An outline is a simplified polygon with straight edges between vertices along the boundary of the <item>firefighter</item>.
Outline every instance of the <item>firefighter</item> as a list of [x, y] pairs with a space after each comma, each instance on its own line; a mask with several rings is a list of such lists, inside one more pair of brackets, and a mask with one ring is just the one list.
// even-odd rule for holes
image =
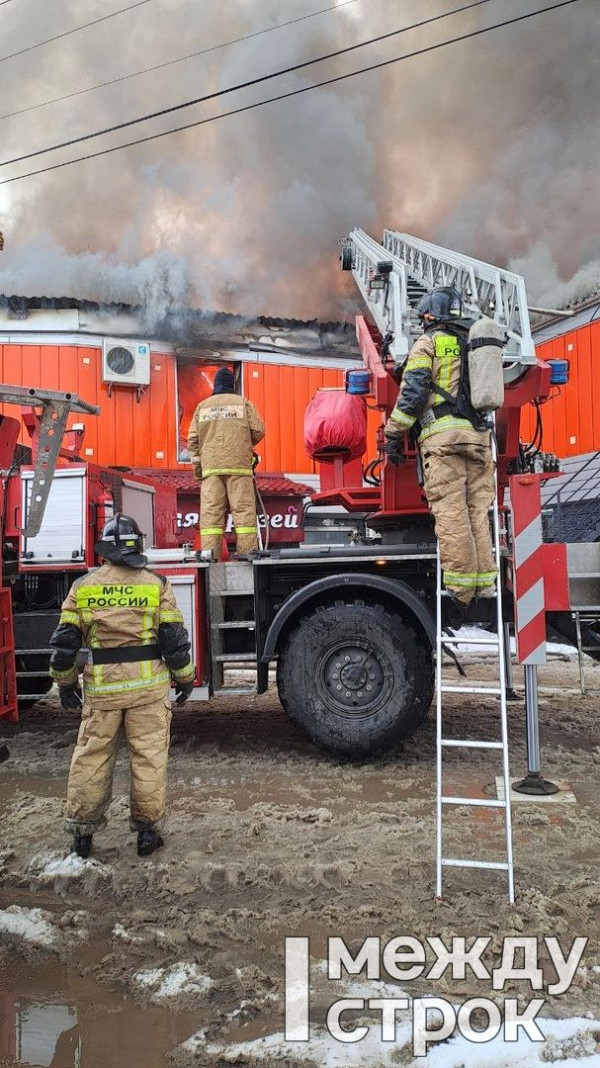
[[[75, 582], [63, 604], [59, 623], [51, 639], [51, 673], [58, 684], [62, 707], [82, 711], [82, 721], [70, 768], [65, 828], [74, 835], [73, 851], [83, 857], [90, 855], [93, 833], [104, 824], [104, 816], [111, 799], [113, 772], [122, 728], [127, 739], [131, 777], [130, 809], [132, 830], [137, 830], [137, 854], [147, 856], [164, 844], [157, 825], [165, 809], [166, 775], [171, 717], [170, 692], [171, 678], [176, 686], [176, 704], [182, 705], [193, 691], [195, 670], [191, 659], [189, 638], [169, 581], [146, 568], [147, 558], [143, 553], [143, 537], [136, 521], [119, 513], [107, 522], [95, 550], [104, 562]], [[90, 650], [83, 674], [83, 701], [78, 679], [78, 653], [83, 644]]]
[[253, 477], [254, 471], [253, 448], [264, 438], [265, 426], [254, 405], [236, 392], [233, 372], [223, 366], [215, 374], [213, 394], [199, 404], [192, 418], [188, 438], [188, 447], [195, 475], [201, 483], [200, 522], [201, 545], [203, 550], [212, 550], [213, 559], [220, 560], [222, 552], [222, 542], [228, 510], [232, 513], [235, 528], [237, 554], [246, 556], [257, 551], [257, 525], [255, 495]]
[[428, 292], [419, 302], [418, 313], [425, 331], [413, 345], [404, 368], [396, 404], [385, 427], [386, 451], [392, 462], [402, 462], [401, 438], [408, 432], [418, 441], [426, 496], [435, 521], [445, 586], [463, 614], [474, 597], [494, 597], [496, 573], [488, 513], [494, 494], [494, 477], [489, 428], [483, 415], [475, 411], [468, 401], [468, 382], [464, 370], [468, 331], [472, 321], [462, 319], [462, 302], [460, 294], [449, 286]]

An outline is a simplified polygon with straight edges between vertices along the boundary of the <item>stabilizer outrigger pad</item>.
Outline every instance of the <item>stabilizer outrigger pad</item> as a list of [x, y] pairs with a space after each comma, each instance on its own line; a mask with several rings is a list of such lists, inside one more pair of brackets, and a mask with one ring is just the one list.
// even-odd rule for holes
[[549, 796], [558, 793], [560, 788], [554, 783], [541, 777], [540, 773], [536, 772], [530, 772], [520, 781], [512, 784], [512, 790], [519, 793], [536, 796]]

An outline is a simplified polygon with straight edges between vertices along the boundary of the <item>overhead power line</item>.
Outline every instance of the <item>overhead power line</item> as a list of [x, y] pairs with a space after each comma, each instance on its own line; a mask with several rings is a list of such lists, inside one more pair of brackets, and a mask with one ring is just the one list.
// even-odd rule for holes
[[541, 8], [496, 24], [466, 33], [403, 55], [379, 62], [357, 70], [279, 94], [275, 96], [190, 123], [79, 157], [10, 178], [0, 180], [0, 186], [67, 167], [72, 165], [156, 140], [229, 117], [254, 110], [267, 104], [298, 96], [316, 89], [338, 83], [368, 72], [388, 67], [406, 60], [436, 51], [456, 43], [475, 38], [498, 29], [525, 21], [542, 14], [570, 6], [581, 0], [561, 0], [560, 3]]
[[[155, 72], [200, 56], [279, 30], [329, 12], [339, 11], [351, 4], [357, 3], [359, 0], [342, 0], [342, 2], [290, 20], [190, 53], [184, 56], [153, 65], [106, 81], [11, 112], [0, 115], [0, 120], [24, 114], [61, 102], [150, 73]], [[11, 0], [1, 0], [5, 3]]]
[[[0, 57], [1, 62], [17, 57], [32, 51], [45, 45], [64, 38], [85, 29], [106, 21], [126, 12], [145, 5], [153, 0], [136, 0], [136, 2], [109, 14], [100, 17], [92, 21], [56, 35], [47, 39], [11, 53]], [[4, 4], [9, 0], [3, 0]]]
[[312, 65], [330, 60], [374, 44], [425, 26], [458, 13], [489, 3], [491, 0], [474, 0], [474, 1], [451, 10], [365, 40], [346, 47], [237, 84], [202, 96], [125, 121], [97, 131], [81, 135], [63, 142], [30, 152], [22, 156], [0, 161], [0, 166], [17, 163], [111, 133], [160, 117], [180, 111], [241, 90], [247, 89], [279, 77], [296, 72]]

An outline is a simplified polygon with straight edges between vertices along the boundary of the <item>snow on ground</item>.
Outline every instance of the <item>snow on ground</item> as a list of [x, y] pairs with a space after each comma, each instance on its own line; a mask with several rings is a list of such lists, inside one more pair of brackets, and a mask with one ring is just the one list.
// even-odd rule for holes
[[65, 857], [59, 853], [55, 852], [46, 854], [39, 854], [33, 857], [29, 866], [29, 870], [35, 873], [40, 880], [51, 881], [58, 878], [65, 879], [77, 879], [92, 872], [101, 876], [109, 876], [111, 869], [107, 866], [92, 858], [82, 858], [75, 854], [70, 854]]
[[[586, 1068], [600, 1068], [600, 1021], [582, 1018], [554, 1019], [540, 1017], [537, 1022], [546, 1041], [534, 1044], [521, 1030], [518, 1042], [505, 1042], [501, 1031], [496, 1039], [480, 1045], [457, 1034], [445, 1042], [429, 1044], [427, 1058], [412, 1056], [413, 1040], [411, 1011], [403, 1010], [396, 1013], [396, 1037], [394, 1042], [382, 1042], [378, 1014], [365, 1009], [368, 1018], [361, 1017], [359, 1026], [371, 1026], [365, 1038], [355, 1043], [343, 1043], [333, 1038], [325, 1028], [312, 1025], [309, 1044], [287, 1042], [282, 1031], [250, 1041], [233, 1043], [209, 1041], [203, 1029], [182, 1044], [182, 1049], [187, 1053], [219, 1059], [219, 1063], [257, 1062], [278, 1063], [304, 1058], [319, 1068], [396, 1068], [401, 1063], [415, 1068], [425, 1063], [430, 1068], [526, 1068], [541, 1064], [552, 1064], [559, 1068], [575, 1068], [584, 1060]], [[347, 976], [335, 982], [340, 996], [362, 1000], [407, 997], [405, 989], [398, 984], [376, 980], [357, 979]], [[327, 961], [320, 960], [314, 968], [313, 995], [325, 992], [328, 988]], [[428, 1026], [438, 1026], [442, 1022], [441, 1013], [433, 1009], [429, 1014]], [[287, 989], [288, 1002], [294, 1002], [294, 988]]]
[[58, 941], [58, 934], [51, 922], [50, 914], [38, 908], [27, 908], [16, 905], [12, 905], [6, 909], [0, 911], [0, 932], [19, 937], [32, 944], [46, 948], [55, 949]]
[[[487, 632], [481, 628], [474, 626], [465, 626], [455, 633], [461, 640], [459, 644], [454, 647], [458, 653], [467, 653], [474, 655], [495, 657], [495, 651], [472, 642], [468, 639], [487, 637], [494, 638], [494, 632]], [[548, 656], [565, 657], [574, 658], [577, 654], [577, 650], [571, 645], [555, 642], [548, 642], [547, 647]], [[516, 655], [515, 637], [511, 637], [511, 654]]]
[[112, 932], [114, 937], [130, 944], [140, 944], [143, 940], [128, 930], [119, 922], [114, 925]]
[[174, 997], [181, 994], [203, 994], [208, 992], [214, 984], [210, 977], [201, 973], [195, 963], [178, 962], [168, 967], [161, 967], [135, 973], [134, 980], [139, 986], [151, 992], [152, 1000], [157, 1001]]
[[82, 883], [82, 888], [93, 892], [100, 883], [104, 882], [112, 876], [112, 868], [93, 859], [78, 857], [77, 853], [68, 853], [67, 858], [61, 851], [38, 853], [33, 857], [28, 865], [28, 871], [39, 882], [53, 885], [53, 889], [60, 893], [66, 889], [68, 885], [77, 882]]
[[538, 1022], [545, 1037], [545, 1042], [533, 1043], [525, 1034], [516, 1042], [505, 1042], [501, 1034], [494, 1040], [481, 1044], [471, 1042], [459, 1035], [445, 1042], [430, 1045], [426, 1058], [411, 1058], [412, 1042], [411, 1024], [408, 1019], [398, 1023], [395, 1042], [382, 1043], [377, 1029], [373, 1027], [362, 1041], [351, 1044], [338, 1042], [323, 1029], [313, 1027], [309, 1044], [286, 1043], [283, 1033], [275, 1033], [252, 1041], [230, 1044], [207, 1041], [205, 1031], [200, 1031], [181, 1046], [188, 1053], [221, 1059], [219, 1063], [238, 1063], [241, 1058], [248, 1058], [252, 1062], [285, 1063], [285, 1058], [302, 1058], [320, 1068], [396, 1068], [400, 1063], [417, 1067], [425, 1063], [430, 1068], [531, 1068], [536, 1065], [551, 1064], [558, 1068], [600, 1068], [600, 1042], [598, 1038], [599, 1021], [577, 1018], [556, 1020], [539, 1018]]

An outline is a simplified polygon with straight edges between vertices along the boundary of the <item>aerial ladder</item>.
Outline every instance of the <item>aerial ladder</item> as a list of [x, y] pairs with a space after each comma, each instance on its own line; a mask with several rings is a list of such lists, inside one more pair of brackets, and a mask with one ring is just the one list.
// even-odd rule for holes
[[[385, 230], [381, 244], [357, 228], [341, 243], [341, 269], [351, 271], [376, 330], [361, 315], [357, 319], [357, 334], [363, 357], [381, 387], [377, 395], [383, 409], [390, 407], [389, 376], [396, 378], [422, 328], [416, 309], [423, 294], [439, 286], [451, 286], [461, 293], [466, 314], [474, 319], [484, 316], [494, 319], [507, 336], [503, 355], [506, 396], [514, 395], [513, 415], [503, 411], [493, 443], [496, 477], [496, 493], [491, 515], [493, 542], [498, 572], [495, 609], [496, 635], [485, 634], [473, 641], [491, 648], [497, 663], [497, 681], [487, 686], [459, 685], [449, 682], [443, 674], [443, 656], [462, 640], [444, 626], [442, 571], [437, 552], [436, 589], [436, 897], [442, 897], [444, 869], [456, 867], [503, 870], [506, 874], [509, 901], [514, 901], [514, 894], [507, 715], [507, 686], [510, 680], [510, 639], [504, 619], [502, 587], [503, 555], [507, 532], [500, 507], [506, 485], [509, 459], [517, 455], [519, 408], [531, 398], [523, 385], [526, 375], [534, 379], [532, 397], [542, 385], [531, 332], [524, 279], [517, 274], [396, 231]], [[503, 811], [505, 850], [502, 860], [446, 856], [443, 831], [446, 813], [453, 807], [498, 808]], [[455, 749], [489, 749], [500, 754], [502, 790], [498, 798], [475, 798], [452, 796], [444, 790], [445, 759]], [[464, 739], [447, 737], [444, 723], [445, 695], [450, 693], [481, 694], [483, 699], [496, 699], [500, 719], [498, 738]], [[382, 515], [395, 508], [402, 510], [403, 487], [407, 491], [406, 472], [399, 473], [385, 464], [382, 480]], [[536, 665], [525, 666], [528, 715], [537, 721]], [[386, 500], [386, 482], [396, 482]], [[504, 455], [499, 458], [497, 440]], [[497, 475], [502, 474], [500, 493]]]

